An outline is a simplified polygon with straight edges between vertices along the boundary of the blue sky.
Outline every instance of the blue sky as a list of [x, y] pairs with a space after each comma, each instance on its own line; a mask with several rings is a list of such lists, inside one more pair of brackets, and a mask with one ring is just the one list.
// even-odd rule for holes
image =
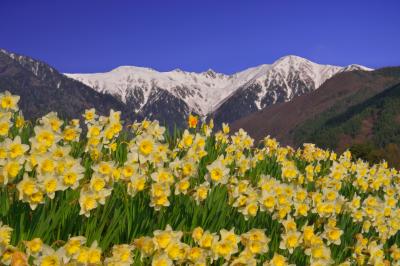
[[188, 0], [144, 0], [140, 1], [130, 0], [1, 0], [0, 47], [45, 61], [63, 72], [96, 72], [107, 71], [120, 65], [131, 65], [151, 67], [161, 71], [166, 71], [178, 68], [185, 70], [198, 72], [211, 68], [218, 72], [231, 73], [253, 66], [272, 62], [284, 55], [293, 54], [304, 57], [319, 63], [343, 65], [357, 63], [376, 68], [391, 65], [400, 65], [400, 22], [399, 17], [400, 1], [396, 0], [332, 1], [258, 0], [204, 0], [200, 1]]

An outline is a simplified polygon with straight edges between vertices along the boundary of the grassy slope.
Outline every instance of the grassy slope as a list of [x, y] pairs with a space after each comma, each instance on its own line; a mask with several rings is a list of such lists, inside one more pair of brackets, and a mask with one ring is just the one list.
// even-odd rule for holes
[[[338, 150], [343, 150], [350, 147], [362, 157], [371, 161], [375, 161], [384, 158], [398, 166], [400, 162], [398, 155], [397, 148], [400, 144], [400, 104], [400, 83], [385, 90], [381, 93], [361, 103], [351, 107], [339, 114], [337, 111], [342, 109], [342, 103], [338, 103], [327, 111], [322, 113], [312, 120], [306, 122], [294, 130], [294, 138], [296, 143], [309, 142], [315, 143], [319, 146]], [[387, 149], [390, 148], [386, 154], [382, 153], [381, 149]], [[357, 93], [354, 97], [358, 97]], [[376, 155], [369, 154], [373, 153]], [[369, 156], [373, 157], [367, 158]]]
[[289, 102], [273, 105], [233, 123], [232, 127], [235, 131], [242, 127], [253, 137], [258, 140], [269, 134], [270, 135], [277, 138], [282, 144], [294, 146], [301, 145], [300, 137], [307, 136], [301, 139], [306, 139], [317, 129], [323, 128], [324, 124], [330, 119], [344, 113], [350, 108], [357, 105], [382, 92], [386, 89], [399, 83], [400, 81], [400, 68], [395, 67], [391, 68], [385, 68], [370, 72], [358, 71], [342, 73], [335, 76], [327, 81], [317, 90], [308, 94], [296, 98]]

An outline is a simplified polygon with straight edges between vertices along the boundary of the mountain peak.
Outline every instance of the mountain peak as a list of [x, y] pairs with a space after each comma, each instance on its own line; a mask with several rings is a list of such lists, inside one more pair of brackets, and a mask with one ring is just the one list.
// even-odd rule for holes
[[366, 71], [372, 71], [373, 69], [360, 65], [356, 64], [352, 64], [350, 65], [349, 65], [343, 68], [343, 71], [353, 71], [357, 70]]
[[204, 75], [212, 78], [215, 78], [217, 74], [213, 69], [209, 68], [207, 71], [203, 72]]
[[179, 73], [184, 72], [186, 71], [183, 71], [183, 70], [179, 68], [174, 68], [176, 69], [172, 70], [172, 72], [181, 72]]
[[286, 55], [288, 56], [284, 56], [275, 61], [272, 65], [275, 66], [280, 66], [297, 65], [303, 63], [312, 63], [309, 60], [299, 56], [293, 55]]

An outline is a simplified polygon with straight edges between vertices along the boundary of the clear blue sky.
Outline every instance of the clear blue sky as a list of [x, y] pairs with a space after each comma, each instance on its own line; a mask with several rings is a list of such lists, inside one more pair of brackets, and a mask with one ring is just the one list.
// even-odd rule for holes
[[288, 0], [267, 0], [263, 1], [251, 0], [183, 0], [179, 1], [167, 0], [124, 0], [0, 0], [0, 47], [45, 61], [63, 72], [93, 72], [106, 71], [120, 65], [133, 65], [150, 67], [163, 71], [179, 68], [191, 71], [203, 71], [211, 68], [219, 72], [230, 73], [264, 63], [270, 63], [284, 55], [293, 54], [305, 57], [316, 62], [343, 65], [356, 63], [375, 68], [390, 65], [400, 65], [400, 0], [365, 0], [361, 1], [345, 0], [326, 1]]

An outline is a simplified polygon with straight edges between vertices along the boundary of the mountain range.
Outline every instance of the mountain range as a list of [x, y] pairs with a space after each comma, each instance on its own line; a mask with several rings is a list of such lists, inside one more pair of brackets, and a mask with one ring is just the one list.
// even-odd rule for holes
[[167, 72], [159, 72], [153, 69], [133, 66], [122, 66], [105, 73], [79, 74], [61, 74], [54, 68], [44, 62], [0, 49], [0, 90], [9, 90], [22, 96], [21, 107], [30, 117], [38, 117], [51, 110], [56, 110], [63, 117], [78, 117], [84, 109], [94, 107], [102, 114], [110, 109], [120, 110], [124, 112], [127, 119], [156, 119], [165, 124], [171, 125], [184, 126], [186, 118], [191, 112], [205, 118], [214, 118], [217, 124], [224, 122], [233, 122], [243, 117], [276, 103], [287, 102], [298, 96], [303, 95], [318, 89], [326, 80], [340, 73], [358, 70], [371, 71], [371, 69], [355, 64], [344, 67], [317, 64], [297, 56], [285, 56], [272, 63], [249, 68], [243, 71], [229, 75], [217, 73], [211, 69], [202, 73], [186, 72], [178, 69]]
[[201, 73], [187, 72], [177, 69], [166, 72], [160, 72], [149, 68], [130, 66], [121, 66], [104, 73], [61, 73], [53, 67], [42, 61], [0, 49], [0, 91], [8, 91], [21, 96], [20, 106], [26, 118], [35, 119], [55, 110], [63, 118], [80, 118], [85, 109], [94, 108], [101, 114], [107, 114], [111, 109], [121, 111], [125, 120], [158, 119], [164, 126], [185, 128], [187, 116], [191, 113], [199, 115], [203, 120], [213, 118], [217, 126], [224, 122], [230, 123], [233, 131], [243, 128], [258, 141], [268, 135], [277, 138], [281, 143], [296, 147], [308, 142], [315, 143], [321, 147], [341, 151], [349, 148], [360, 158], [376, 162], [384, 158], [394, 165], [400, 167], [400, 67], [388, 67], [375, 70], [355, 64], [344, 67], [318, 64], [294, 55], [285, 56], [272, 63], [254, 67], [229, 75], [209, 70]]
[[111, 95], [126, 105], [130, 111], [143, 117], [174, 123], [185, 119], [189, 113], [195, 113], [204, 118], [213, 117], [218, 124], [225, 122], [232, 122], [242, 117], [276, 103], [290, 101], [295, 97], [318, 89], [326, 80], [339, 73], [357, 70], [371, 71], [371, 69], [356, 64], [343, 67], [317, 64], [300, 57], [291, 55], [280, 58], [272, 64], [267, 64], [254, 67], [229, 75], [217, 73], [211, 69], [203, 73], [187, 72], [178, 69], [167, 72], [159, 72], [154, 69], [130, 66], [122, 66], [105, 73], [79, 74], [64, 74], [67, 76], [81, 82], [99, 92]]

